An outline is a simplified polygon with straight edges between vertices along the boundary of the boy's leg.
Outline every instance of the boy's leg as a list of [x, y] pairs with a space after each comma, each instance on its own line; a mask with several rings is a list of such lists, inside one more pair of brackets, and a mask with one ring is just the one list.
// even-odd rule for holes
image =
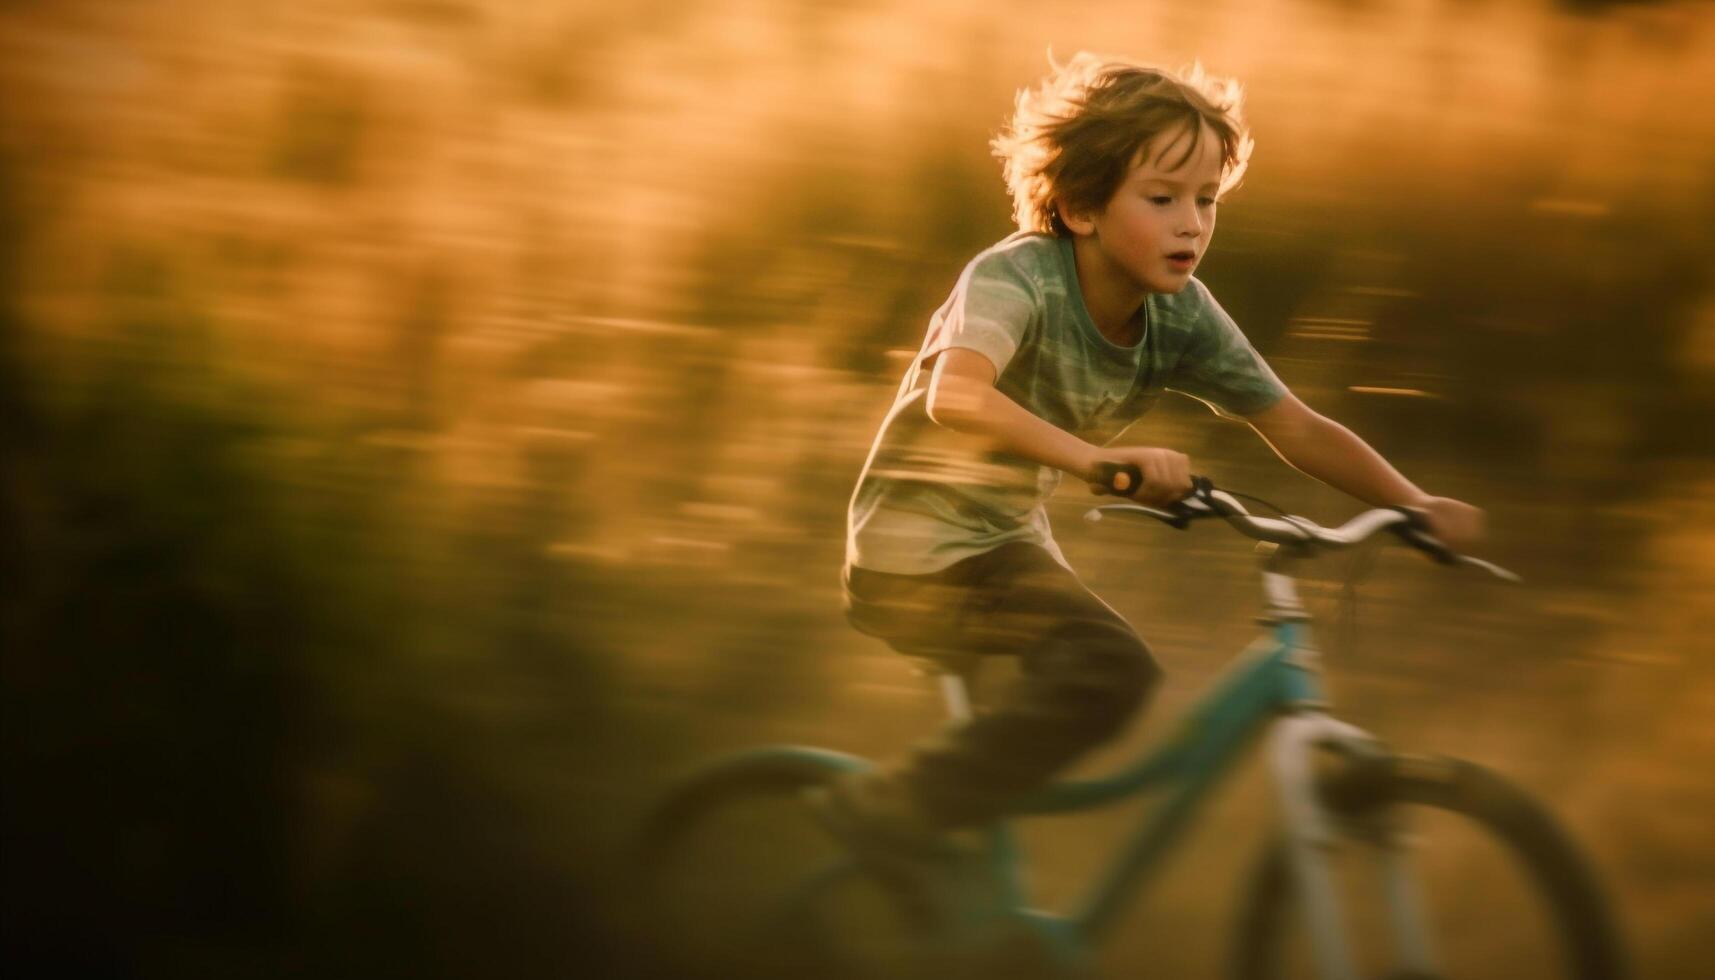
[[[1122, 728], [1155, 685], [1161, 673], [1145, 644], [1123, 619], [1038, 546], [1009, 545], [959, 564], [927, 594], [927, 600], [894, 582], [881, 583], [898, 591], [881, 605], [927, 614], [920, 623], [908, 616], [885, 622], [889, 626], [918, 626], [908, 634], [884, 635], [897, 647], [912, 653], [926, 644], [993, 655], [1016, 655], [1021, 661], [1021, 677], [1007, 697], [919, 746], [904, 763], [883, 772], [866, 791], [875, 796], [904, 796], [933, 826], [952, 827], [981, 823], [999, 814], [1009, 802], [1046, 782], [1057, 771]], [[860, 628], [878, 623], [877, 609], [859, 590], [872, 581], [854, 582], [852, 619]]]

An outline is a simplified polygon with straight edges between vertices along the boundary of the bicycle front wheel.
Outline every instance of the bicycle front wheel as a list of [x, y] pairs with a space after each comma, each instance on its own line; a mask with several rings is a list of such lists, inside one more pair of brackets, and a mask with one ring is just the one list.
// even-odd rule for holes
[[640, 842], [648, 929], [657, 939], [657, 953], [672, 963], [675, 975], [689, 977], [872, 977], [906, 975], [926, 925], [908, 897], [864, 871], [817, 818], [805, 794], [850, 768], [833, 758], [783, 749], [718, 766], [678, 786], [651, 813]]
[[[1354, 764], [1320, 780], [1321, 799], [1343, 831], [1324, 852], [1357, 976], [1366, 980], [1420, 980], [1502, 978], [1509, 980], [1614, 980], [1624, 975], [1621, 945], [1609, 908], [1586, 860], [1548, 812], [1517, 788], [1486, 769], [1458, 760], [1401, 756]], [[1240, 980], [1281, 980], [1319, 975], [1286, 844], [1277, 840], [1267, 847], [1258, 862], [1241, 910], [1233, 973]], [[1398, 921], [1402, 904], [1426, 954], [1412, 957]], [[1409, 867], [1408, 894], [1384, 871], [1389, 854]]]

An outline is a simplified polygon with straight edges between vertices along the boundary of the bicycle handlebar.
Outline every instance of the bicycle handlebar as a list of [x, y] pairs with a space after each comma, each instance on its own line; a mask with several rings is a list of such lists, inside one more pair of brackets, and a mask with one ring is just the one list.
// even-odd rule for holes
[[[1328, 528], [1306, 518], [1284, 514], [1278, 517], [1253, 516], [1235, 496], [1214, 486], [1207, 477], [1194, 477], [1192, 493], [1164, 509], [1134, 503], [1106, 505], [1091, 509], [1085, 519], [1098, 522], [1105, 513], [1131, 513], [1151, 517], [1181, 530], [1197, 519], [1220, 518], [1241, 533], [1256, 540], [1278, 544], [1338, 549], [1358, 545], [1381, 531], [1391, 531], [1405, 543], [1444, 564], [1461, 564], [1479, 568], [1503, 580], [1519, 582], [1520, 577], [1498, 565], [1453, 551], [1430, 533], [1421, 513], [1405, 508], [1376, 508], [1357, 515], [1338, 528]], [[1097, 472], [1101, 482], [1113, 493], [1127, 495], [1121, 487], [1135, 488], [1141, 485], [1141, 474], [1133, 464], [1103, 463]]]

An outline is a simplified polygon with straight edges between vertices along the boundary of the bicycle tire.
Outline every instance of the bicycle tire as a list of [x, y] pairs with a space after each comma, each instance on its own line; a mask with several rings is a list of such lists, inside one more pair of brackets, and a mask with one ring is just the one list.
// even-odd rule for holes
[[[1588, 861], [1550, 813], [1523, 791], [1487, 769], [1461, 760], [1433, 757], [1393, 756], [1353, 763], [1318, 780], [1321, 799], [1337, 818], [1360, 818], [1380, 807], [1402, 806], [1462, 817], [1516, 859], [1511, 866], [1527, 880], [1547, 923], [1543, 931], [1560, 950], [1559, 964], [1543, 963], [1542, 977], [1566, 977], [1575, 980], [1618, 980], [1626, 975], [1621, 939], [1611, 911]], [[1281, 980], [1289, 914], [1295, 900], [1286, 842], [1278, 838], [1266, 845], [1255, 865], [1241, 907], [1231, 973], [1237, 980]], [[1415, 978], [1420, 974], [1396, 970], [1379, 974], [1389, 980]]]

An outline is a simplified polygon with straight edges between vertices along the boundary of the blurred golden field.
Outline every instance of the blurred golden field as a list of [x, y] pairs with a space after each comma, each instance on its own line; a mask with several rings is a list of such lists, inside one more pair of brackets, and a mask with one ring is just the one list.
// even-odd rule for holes
[[[1527, 578], [1511, 590], [1389, 554], [1365, 582], [1354, 628], [1325, 627], [1341, 713], [1402, 745], [1479, 758], [1555, 804], [1613, 889], [1641, 977], [1701, 976], [1715, 964], [1715, 661], [1715, 142], [1715, 8], [1707, 4], [1449, 0], [1219, 0], [1209, 3], [657, 2], [18, 0], [0, 7], [0, 418], [4, 431], [5, 948], [15, 966], [95, 975], [646, 975], [651, 942], [611, 923], [617, 847], [665, 776], [715, 750], [784, 739], [888, 756], [934, 727], [938, 706], [907, 664], [841, 620], [838, 592], [845, 500], [900, 374], [965, 260], [1009, 231], [1008, 202], [986, 144], [1047, 55], [1093, 48], [1241, 77], [1258, 146], [1246, 184], [1227, 204], [1202, 276], [1295, 392], [1369, 438], [1424, 487], [1489, 508], [1493, 558]], [[1170, 672], [1165, 695], [1101, 768], [1160, 729], [1248, 637], [1253, 588], [1243, 543], [1219, 534], [1081, 527], [1082, 496], [1067, 488], [1053, 511], [1063, 544], [1090, 584], [1135, 622]], [[1107, 961], [1120, 974], [1202, 978], [1216, 969], [1240, 869], [1268, 824], [1253, 772], [1217, 802]], [[1357, 506], [1291, 472], [1244, 432], [1184, 400], [1143, 421], [1126, 439], [1181, 448], [1217, 480], [1329, 522]], [[1048, 898], [1082, 873], [1127, 814], [1033, 830]], [[1307, 586], [1329, 613], [1348, 565]]]

